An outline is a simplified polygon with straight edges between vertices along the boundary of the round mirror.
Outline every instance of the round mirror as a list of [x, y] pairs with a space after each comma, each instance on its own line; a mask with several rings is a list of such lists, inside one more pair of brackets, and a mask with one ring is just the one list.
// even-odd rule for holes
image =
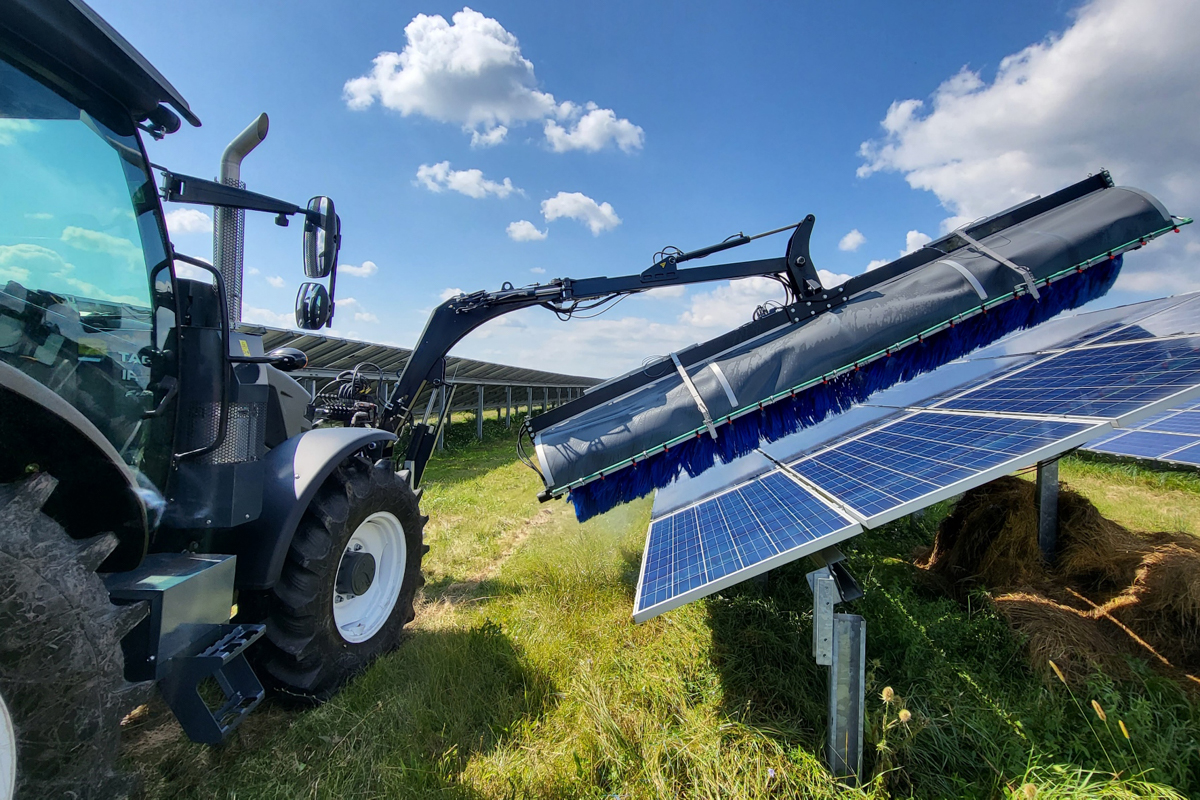
[[296, 298], [295, 315], [297, 326], [304, 330], [317, 330], [325, 326], [331, 317], [332, 309], [332, 303], [328, 292], [323, 285], [311, 282], [306, 282], [301, 285]]
[[329, 197], [319, 196], [309, 200], [304, 229], [304, 272], [308, 278], [326, 278], [335, 268], [340, 245], [340, 221], [334, 209], [333, 201]]

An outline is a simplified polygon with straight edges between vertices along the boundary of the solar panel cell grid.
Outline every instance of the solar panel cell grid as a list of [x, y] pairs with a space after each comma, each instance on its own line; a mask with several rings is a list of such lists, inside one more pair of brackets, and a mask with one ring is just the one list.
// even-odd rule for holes
[[919, 412], [791, 464], [798, 473], [830, 493], [871, 521], [884, 513], [1024, 456], [1096, 426], [1086, 423], [1008, 418], [998, 418]]
[[1171, 461], [1196, 466], [1200, 466], [1200, 443], [1181, 450], [1174, 452], [1167, 457]]
[[1159, 433], [1139, 430], [1127, 432], [1104, 443], [1094, 444], [1089, 448], [1096, 451], [1152, 459], [1162, 458], [1172, 452], [1200, 442], [1196, 437], [1165, 433]]
[[790, 525], [794, 524], [794, 519], [786, 510], [773, 501], [757, 481], [718, 499], [718, 504], [725, 517], [736, 527], [737, 547], [743, 565], [757, 563], [778, 553], [779, 549], [775, 543], [775, 537]]
[[796, 558], [820, 546], [819, 542], [833, 534], [858, 531], [858, 526], [833, 510], [783, 474], [775, 472], [651, 523], [636, 611], [655, 614], [683, 595], [692, 597], [714, 591], [738, 573], [750, 574], [756, 566], [795, 553]]
[[1145, 430], [1196, 435], [1200, 435], [1200, 411], [1185, 411], [1177, 413], [1173, 413], [1162, 418], [1141, 426]]
[[1093, 348], [1063, 353], [939, 403], [938, 408], [984, 412], [1002, 412], [1064, 416], [1119, 417], [1132, 413], [1146, 405], [1172, 396], [1200, 381], [1200, 336], [1185, 339], [1163, 340]]

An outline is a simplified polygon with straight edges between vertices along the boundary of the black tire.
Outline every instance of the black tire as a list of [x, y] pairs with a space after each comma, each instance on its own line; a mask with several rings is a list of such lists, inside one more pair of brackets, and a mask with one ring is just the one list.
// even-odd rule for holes
[[[312, 702], [326, 701], [349, 680], [377, 658], [399, 646], [405, 625], [413, 619], [415, 594], [425, 582], [421, 570], [424, 525], [427, 519], [419, 513], [419, 496], [385, 461], [375, 466], [360, 456], [353, 456], [342, 462], [322, 485], [300, 521], [275, 589], [263, 596], [266, 634], [252, 651], [256, 667], [267, 683], [285, 695]], [[402, 579], [392, 610], [375, 634], [360, 642], [347, 641], [337, 629], [333, 608], [336, 577], [346, 546], [365, 519], [380, 511], [393, 515], [403, 528], [406, 556]]]
[[115, 606], [95, 570], [118, 544], [112, 533], [75, 541], [41, 510], [58, 481], [42, 473], [15, 484], [0, 485], [0, 648], [0, 692], [11, 716], [16, 736], [17, 798], [109, 798], [127, 795], [132, 783], [113, 769], [119, 750], [120, 722], [124, 715], [149, 697], [151, 684], [125, 682], [121, 638], [147, 615], [147, 605]]

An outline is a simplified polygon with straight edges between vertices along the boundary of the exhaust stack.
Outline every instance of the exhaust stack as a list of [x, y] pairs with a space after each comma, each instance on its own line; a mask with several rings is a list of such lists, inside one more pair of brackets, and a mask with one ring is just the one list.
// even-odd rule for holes
[[[214, 266], [222, 273], [227, 292], [229, 323], [231, 329], [241, 321], [245, 210], [218, 207], [215, 211], [213, 241]], [[266, 113], [262, 113], [228, 144], [222, 155], [218, 181], [223, 184], [245, 189], [245, 182], [240, 179], [241, 160], [266, 138], [270, 122]]]

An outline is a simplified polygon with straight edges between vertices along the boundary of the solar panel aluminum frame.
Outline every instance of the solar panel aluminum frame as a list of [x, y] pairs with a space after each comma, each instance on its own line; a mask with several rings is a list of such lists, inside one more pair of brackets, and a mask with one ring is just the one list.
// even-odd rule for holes
[[[641, 563], [644, 568], [640, 572], [635, 595], [633, 619], [634, 623], [643, 623], [661, 614], [804, 557], [811, 555], [863, 532], [863, 525], [851, 518], [847, 518], [844, 512], [821, 495], [814, 494], [808, 486], [795, 480], [795, 476], [780, 468], [762, 474], [653, 520], [648, 528]], [[724, 575], [716, 580], [688, 590], [644, 609], [640, 608], [644, 586], [645, 566], [648, 562], [652, 526], [656, 523], [692, 509], [702, 503], [709, 502], [776, 473], [790, 479], [800, 489], [831, 510], [846, 522], [845, 526], [805, 543]]]

